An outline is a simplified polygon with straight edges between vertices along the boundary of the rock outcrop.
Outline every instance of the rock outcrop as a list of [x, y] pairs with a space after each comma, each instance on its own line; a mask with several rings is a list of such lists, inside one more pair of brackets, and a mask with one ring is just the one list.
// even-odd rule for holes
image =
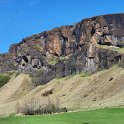
[[29, 73], [33, 78], [33, 82], [37, 85], [46, 83], [52, 79], [56, 77], [63, 77], [75, 73], [79, 73], [82, 71], [86, 71], [91, 73], [101, 69], [109, 68], [111, 66], [121, 61], [122, 54], [115, 51], [100, 48], [99, 45], [104, 45], [120, 47], [124, 47], [124, 14], [114, 14], [108, 15], [98, 16], [82, 20], [82, 21], [74, 25], [64, 26], [58, 28], [54, 28], [53, 30], [43, 32], [23, 39], [20, 43], [11, 45], [9, 51], [9, 53], [0, 55], [0, 74], [12, 70], [18, 70], [22, 72]]

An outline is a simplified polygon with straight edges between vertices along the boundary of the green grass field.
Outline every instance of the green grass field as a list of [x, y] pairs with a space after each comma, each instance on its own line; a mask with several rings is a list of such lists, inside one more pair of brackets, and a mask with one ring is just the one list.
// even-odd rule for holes
[[115, 108], [107, 109], [108, 108], [104, 109], [92, 110], [88, 111], [76, 112], [60, 114], [51, 115], [35, 116], [26, 116], [22, 117], [20, 116], [16, 116], [2, 117], [0, 119], [0, 124], [124, 124], [124, 108]]

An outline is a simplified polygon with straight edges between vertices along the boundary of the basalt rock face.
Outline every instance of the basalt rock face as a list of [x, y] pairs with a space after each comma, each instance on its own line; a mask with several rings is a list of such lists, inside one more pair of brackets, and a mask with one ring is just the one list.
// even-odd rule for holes
[[99, 47], [99, 44], [120, 47], [124, 47], [124, 14], [115, 14], [111, 15], [107, 15], [94, 17], [93, 18], [85, 19], [78, 23], [74, 25], [67, 26], [63, 26], [58, 28], [54, 28], [53, 30], [43, 32], [23, 39], [20, 43], [11, 45], [9, 51], [9, 53], [5, 54], [1, 54], [0, 59], [0, 65], [1, 63], [0, 72], [3, 73], [12, 70], [18, 70], [22, 72], [29, 73], [33, 78], [33, 82], [37, 85], [46, 83], [52, 79], [56, 77], [63, 77], [75, 73], [80, 73], [81, 71], [94, 72], [100, 69], [108, 68], [113, 65], [121, 61], [122, 55], [116, 51], [106, 50]]
[[13, 56], [7, 53], [3, 54], [0, 54], [0, 73], [5, 73], [12, 70], [17, 70], [18, 69], [17, 65], [13, 60]]

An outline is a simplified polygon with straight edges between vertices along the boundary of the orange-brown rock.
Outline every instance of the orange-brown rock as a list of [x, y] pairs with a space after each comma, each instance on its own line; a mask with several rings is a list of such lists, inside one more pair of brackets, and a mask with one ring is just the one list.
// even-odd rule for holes
[[[30, 37], [25, 38], [19, 43], [12, 45], [9, 50], [9, 53], [5, 54], [1, 54], [0, 59], [0, 73], [6, 72], [12, 70], [17, 70], [19, 69], [27, 73], [31, 73], [32, 77], [36, 77], [35, 80], [41, 76], [40, 82], [46, 82], [56, 77], [61, 77], [69, 75], [75, 73], [79, 73], [83, 71], [93, 72], [99, 70], [97, 69], [102, 69], [107, 68], [114, 64], [119, 62], [121, 59], [121, 54], [114, 51], [97, 48], [97, 44], [106, 45], [111, 45], [119, 47], [124, 47], [124, 14], [112, 14], [110, 15], [96, 16], [91, 18], [85, 19], [73, 25], [59, 27], [54, 29], [30, 36]], [[40, 69], [40, 73], [37, 73], [39, 69]]]

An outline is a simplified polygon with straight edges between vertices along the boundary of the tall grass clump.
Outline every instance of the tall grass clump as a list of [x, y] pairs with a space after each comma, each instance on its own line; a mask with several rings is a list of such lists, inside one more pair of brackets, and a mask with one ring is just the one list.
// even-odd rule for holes
[[10, 76], [6, 74], [0, 74], [0, 87], [4, 86], [10, 79]]

